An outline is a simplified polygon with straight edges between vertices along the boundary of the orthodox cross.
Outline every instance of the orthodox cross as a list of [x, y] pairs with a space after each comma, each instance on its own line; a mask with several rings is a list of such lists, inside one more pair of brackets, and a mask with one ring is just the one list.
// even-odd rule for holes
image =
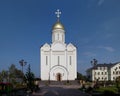
[[59, 9], [57, 9], [57, 11], [55, 13], [57, 16], [59, 22], [59, 18], [61, 13]]

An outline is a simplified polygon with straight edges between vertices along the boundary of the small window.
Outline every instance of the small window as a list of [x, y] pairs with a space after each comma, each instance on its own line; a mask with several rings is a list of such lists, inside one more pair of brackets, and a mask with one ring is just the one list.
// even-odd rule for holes
[[107, 75], [107, 72], [105, 72], [105, 75]]
[[116, 75], [118, 75], [118, 71], [117, 70]]
[[103, 71], [101, 74], [103, 75]]
[[98, 75], [100, 75], [100, 72], [98, 72]]
[[115, 78], [116, 77], [113, 77], [113, 81]]
[[116, 74], [114, 72], [113, 70], [113, 74]]

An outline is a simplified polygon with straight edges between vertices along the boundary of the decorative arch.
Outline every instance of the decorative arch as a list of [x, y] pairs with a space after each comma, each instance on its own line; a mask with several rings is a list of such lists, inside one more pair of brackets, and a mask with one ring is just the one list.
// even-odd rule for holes
[[68, 75], [69, 73], [66, 67], [60, 65], [57, 65], [53, 66], [50, 70], [49, 75], [49, 79], [52, 80], [59, 80], [55, 77], [59, 76], [57, 75], [60, 74], [60, 77], [58, 78], [62, 79], [59, 81], [64, 80], [68, 80]]

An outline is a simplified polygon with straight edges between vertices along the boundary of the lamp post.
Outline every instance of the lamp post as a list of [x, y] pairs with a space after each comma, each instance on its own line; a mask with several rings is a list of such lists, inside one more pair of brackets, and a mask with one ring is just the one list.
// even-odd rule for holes
[[28, 63], [22, 59], [22, 60], [19, 61], [19, 62], [22, 67], [22, 73], [25, 73], [23, 71], [23, 67]]
[[94, 58], [91, 62], [92, 67], [93, 65], [93, 69], [94, 73], [93, 71], [94, 77], [94, 82], [95, 80], [95, 68], [94, 68], [97, 64], [98, 61], [95, 59]]
[[28, 63], [22, 59], [22, 60], [19, 61], [20, 64], [22, 68], [23, 78], [24, 76], [23, 67]]
[[104, 88], [105, 86], [105, 78], [106, 80], [105, 75], [106, 75], [105, 72], [105, 67], [106, 69], [105, 65], [105, 63], [103, 69], [103, 73], [104, 77], [103, 75], [104, 79]]

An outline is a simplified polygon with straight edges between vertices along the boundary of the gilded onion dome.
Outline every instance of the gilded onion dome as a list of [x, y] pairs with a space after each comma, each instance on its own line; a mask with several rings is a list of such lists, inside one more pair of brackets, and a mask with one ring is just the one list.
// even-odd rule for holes
[[52, 29], [54, 30], [55, 29], [60, 29], [64, 30], [64, 27], [59, 21], [54, 24]]

